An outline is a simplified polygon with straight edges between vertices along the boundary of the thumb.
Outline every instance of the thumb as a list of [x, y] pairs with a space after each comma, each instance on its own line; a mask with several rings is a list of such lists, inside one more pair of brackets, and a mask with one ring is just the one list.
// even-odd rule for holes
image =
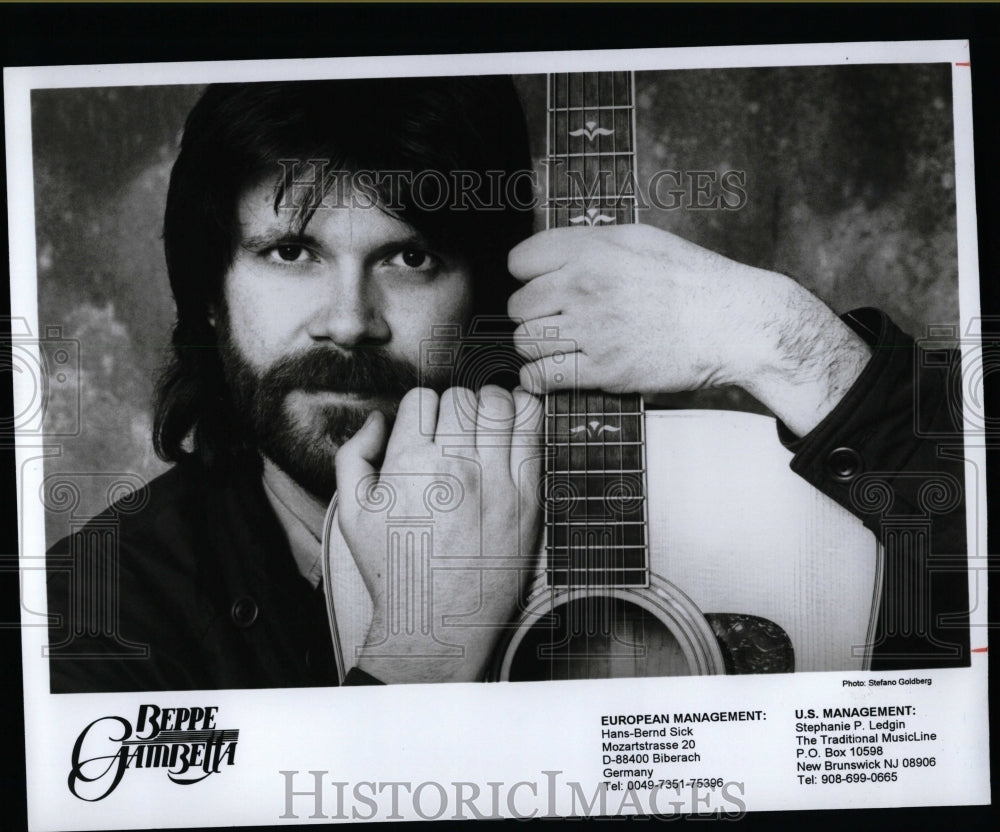
[[[378, 468], [385, 450], [388, 434], [385, 416], [379, 410], [373, 410], [361, 428], [346, 442], [338, 450], [335, 457], [335, 470], [340, 504], [342, 508], [350, 509], [349, 513], [354, 514], [359, 505], [359, 486], [364, 480], [377, 477]], [[339, 512], [343, 518], [345, 512]]]

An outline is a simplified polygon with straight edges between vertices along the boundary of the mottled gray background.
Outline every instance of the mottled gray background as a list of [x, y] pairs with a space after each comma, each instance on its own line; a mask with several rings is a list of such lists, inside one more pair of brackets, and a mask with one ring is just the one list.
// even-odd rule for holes
[[[950, 65], [931, 65], [703, 70], [640, 73], [637, 77], [639, 182], [662, 170], [746, 171], [747, 204], [739, 211], [681, 209], [643, 212], [640, 218], [738, 260], [791, 274], [841, 312], [859, 305], [879, 305], [908, 331], [920, 335], [928, 324], [958, 322]], [[202, 89], [194, 86], [144, 87], [36, 91], [32, 98], [32, 117], [40, 327], [59, 325], [64, 337], [79, 341], [79, 367], [50, 389], [44, 424], [53, 434], [66, 432], [61, 455], [47, 460], [46, 474], [66, 474], [81, 492], [76, 517], [101, 511], [114, 473], [130, 473], [147, 480], [166, 468], [151, 450], [151, 397], [156, 374], [164, 359], [174, 314], [163, 261], [161, 234], [165, 192], [184, 117]], [[517, 78], [531, 125], [536, 159], [544, 153], [545, 84], [542, 75]], [[70, 512], [49, 512], [47, 536], [51, 543], [68, 530]], [[743, 396], [726, 391], [694, 403], [753, 407]]]

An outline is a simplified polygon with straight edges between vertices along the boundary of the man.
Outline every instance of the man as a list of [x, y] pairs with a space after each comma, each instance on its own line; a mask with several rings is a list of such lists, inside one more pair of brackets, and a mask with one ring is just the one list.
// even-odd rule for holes
[[[779, 417], [798, 473], [857, 514], [849, 486], [860, 465], [901, 474], [893, 484], [898, 502], [918, 499], [908, 471], [939, 471], [944, 463], [906, 431], [914, 407], [911, 343], [877, 312], [841, 319], [789, 277], [739, 264], [649, 226], [557, 230], [533, 235], [523, 172], [530, 168], [522, 113], [509, 80], [463, 78], [241, 85], [211, 87], [189, 116], [168, 196], [164, 237], [177, 311], [173, 363], [161, 385], [155, 432], [158, 453], [178, 465], [114, 512], [120, 521], [115, 560], [121, 599], [113, 635], [53, 632], [53, 691], [225, 688], [337, 684], [321, 542], [327, 505], [337, 495], [339, 526], [370, 600], [368, 642], [345, 682], [467, 681], [482, 678], [537, 552], [541, 516], [535, 493], [540, 472], [538, 394], [568, 387], [649, 394], [737, 384]], [[430, 616], [447, 621], [451, 651], [437, 651], [434, 626], [405, 632], [388, 625], [396, 599], [387, 592], [386, 514], [380, 507], [379, 484], [395, 483], [396, 512], [418, 511], [425, 493], [405, 484], [421, 474], [451, 484], [462, 497], [434, 525], [434, 556], [503, 558], [508, 566], [469, 580], [468, 568], [435, 572]], [[422, 359], [436, 327], [468, 333], [473, 321], [506, 312], [517, 325], [509, 339], [524, 361], [516, 388], [503, 375], [465, 380]], [[943, 645], [926, 663], [968, 662], [961, 628], [938, 632], [935, 619], [930, 630], [881, 640], [889, 657]], [[967, 609], [963, 574], [936, 582], [933, 610], [960, 615]], [[552, 327], [577, 346], [575, 378], [560, 377], [543, 333]], [[933, 551], [963, 551], [964, 515], [960, 506], [936, 527]], [[82, 532], [57, 546], [83, 575], [103, 556]], [[50, 580], [50, 609], [79, 622], [66, 573]], [[442, 178], [472, 191], [438, 204]], [[146, 658], [121, 658], [137, 645], [149, 645]], [[477, 621], [462, 627], [462, 614], [479, 606]], [[936, 404], [939, 421], [950, 419], [944, 399]], [[862, 516], [877, 532], [880, 515]]]

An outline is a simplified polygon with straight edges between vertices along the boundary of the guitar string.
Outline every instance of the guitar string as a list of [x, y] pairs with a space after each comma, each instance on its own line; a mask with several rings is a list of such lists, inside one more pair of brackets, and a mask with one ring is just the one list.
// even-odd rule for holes
[[[612, 122], [609, 126], [612, 131], [609, 137], [605, 135], [600, 137], [601, 143], [599, 150], [606, 151], [609, 143], [611, 151], [611, 193], [616, 194], [618, 189], [614, 161], [614, 154], [617, 150], [617, 136], [615, 131], [614, 112], [612, 109], [608, 114], [611, 118]], [[608, 491], [608, 457], [607, 444], [602, 450], [602, 460], [605, 473], [602, 478], [602, 489], [606, 495]], [[610, 73], [608, 77], [612, 107], [617, 104], [615, 97], [614, 73]], [[602, 393], [602, 409], [607, 415], [607, 396]], [[613, 539], [615, 533], [615, 527], [613, 523], [610, 527], [610, 534]], [[602, 201], [606, 204], [609, 194], [602, 194]], [[624, 423], [619, 415], [619, 427], [623, 429]], [[604, 578], [605, 582], [610, 582], [611, 575], [609, 574]], [[600, 86], [599, 89], [599, 104], [605, 103], [600, 98]], [[611, 551], [613, 558], [615, 550], [612, 544]], [[609, 158], [605, 154], [604, 159], [606, 165]], [[619, 430], [617, 439], [621, 439], [621, 430]], [[602, 110], [602, 120], [606, 111]], [[609, 502], [607, 511], [611, 511]], [[617, 214], [614, 222], [617, 224]], [[606, 561], [611, 559], [606, 557]]]
[[[592, 443], [588, 430], [583, 435], [583, 463], [580, 469], [573, 465], [573, 443], [567, 443], [564, 454], [569, 458], [565, 472], [567, 486], [574, 483], [573, 470], [583, 471], [584, 489], [594, 475], [600, 476], [601, 493], [606, 493], [609, 482], [616, 482], [622, 507], [618, 507], [623, 519], [617, 521], [607, 516], [607, 509], [601, 517], [593, 515], [588, 501], [581, 507], [584, 515], [583, 581], [573, 579], [581, 564], [573, 559], [575, 544], [580, 538], [573, 534], [572, 508], [567, 510], [564, 518], [553, 518], [553, 526], [559, 524], [565, 529], [567, 584], [570, 591], [579, 583], [585, 588], [594, 584], [594, 577], [599, 575], [598, 582], [606, 586], [613, 584], [612, 577], [617, 573], [620, 583], [630, 571], [635, 571], [634, 562], [625, 562], [625, 540], [623, 528], [628, 505], [625, 475], [626, 459], [626, 437], [631, 431], [619, 430], [616, 442], [608, 443], [606, 437], [601, 437], [603, 441]], [[597, 101], [594, 109], [592, 100], [588, 101], [586, 76], [581, 73], [574, 77], [567, 72], [564, 87], [567, 101], [561, 101], [559, 80], [556, 76], [550, 84], [550, 95], [557, 100], [551, 109], [553, 117], [550, 121], [550, 146], [561, 141], [564, 133], [569, 142], [568, 130], [556, 130], [561, 110], [564, 126], [568, 127], [569, 111], [588, 113], [595, 109], [598, 119], [609, 111], [614, 119], [619, 108], [624, 107], [627, 119], [635, 102], [629, 99], [626, 91], [626, 104], [619, 105], [616, 99], [619, 78], [612, 74], [609, 86], [613, 104], [606, 110], [601, 96], [600, 77], [596, 79]], [[577, 391], [569, 396], [570, 400], [565, 419], [560, 419], [559, 407], [552, 408], [552, 400], [547, 401], [547, 433], [559, 436], [560, 421], [568, 422], [569, 416], [579, 414], [600, 414], [604, 423], [611, 414], [604, 394], [582, 395]], [[609, 158], [605, 144], [611, 143], [613, 149], [609, 155], [613, 162], [609, 170], [614, 188], [613, 193], [618, 199], [622, 198], [617, 157], [622, 153], [630, 154], [634, 160], [634, 150], [627, 147], [623, 152], [618, 147], [618, 122], [616, 118], [609, 142], [599, 133], [596, 137], [598, 144], [597, 163], [599, 210], [609, 195], [601, 193], [600, 186], [604, 180], [601, 174], [601, 160]], [[568, 144], [566, 156], [571, 170], [580, 171], [586, 176], [588, 162], [585, 157], [572, 153], [572, 149]], [[599, 518], [602, 525], [609, 525], [612, 539], [610, 559], [604, 551], [608, 535], [598, 538], [589, 530], [598, 525]], [[625, 400], [621, 400], [617, 412], [621, 428], [629, 424], [628, 416], [641, 416], [641, 403], [638, 412], [628, 413], [634, 408], [622, 406]], [[593, 471], [590, 449], [593, 445], [600, 449], [601, 464], [599, 472]], [[616, 204], [615, 216], [627, 222], [629, 207], [634, 211], [634, 201], [629, 201], [624, 208]], [[616, 446], [618, 464], [612, 472], [608, 467], [608, 449], [611, 444]], [[641, 520], [640, 525], [640, 556], [643, 569], [647, 566], [647, 559], [643, 553], [645, 546]], [[558, 207], [551, 203], [547, 213], [551, 228], [554, 218], [559, 221]], [[582, 107], [577, 107], [573, 100], [574, 81], [578, 82]], [[553, 559], [558, 548], [553, 540], [550, 562], [550, 571], [556, 571]], [[637, 459], [635, 472], [641, 476], [644, 465]], [[579, 408], [581, 397], [588, 401], [583, 408]], [[550, 196], [557, 194], [550, 181]], [[599, 405], [594, 400], [595, 396], [604, 399]], [[581, 163], [572, 162], [579, 156]]]
[[[554, 109], [548, 120], [550, 149], [559, 150], [558, 143], [558, 115]], [[554, 99], [552, 103], [554, 108], [558, 107], [559, 78], [555, 73], [550, 79], [550, 96]], [[558, 225], [558, 217], [555, 212], [555, 202], [549, 208], [549, 227], [554, 227]], [[555, 651], [551, 650], [549, 658], [549, 677], [554, 679], [554, 671]], [[554, 578], [555, 554], [554, 549], [550, 549], [549, 559], [550, 573]], [[546, 395], [546, 403], [547, 409], [553, 409], [556, 402], [555, 394]], [[550, 194], [558, 191], [558, 170], [556, 176], [555, 180], [550, 179]], [[549, 603], [551, 609], [554, 602], [555, 592], [555, 585], [550, 580], [550, 596]], [[548, 420], [554, 428], [558, 427], [554, 417], [550, 415]], [[548, 481], [547, 490], [553, 485], [552, 477], [547, 477]], [[546, 510], [550, 511], [551, 504], [547, 499]], [[552, 528], [555, 529], [556, 518], [552, 517]], [[550, 167], [550, 177], [552, 176]]]
[[[604, 142], [605, 136], [598, 136], [598, 151], [606, 150], [606, 143], [611, 145], [612, 155], [618, 148], [618, 137], [615, 132], [614, 109], [610, 114], [611, 142]], [[601, 492], [608, 494], [608, 452], [606, 443], [601, 449], [601, 464], [605, 471], [601, 475]], [[609, 567], [613, 565], [607, 562], [616, 556], [613, 540], [617, 528], [612, 523], [609, 528], [609, 535], [601, 535], [605, 539], [609, 536], [613, 539], [610, 548], [611, 558], [604, 557], [605, 565]], [[612, 602], [609, 597], [605, 605], [603, 621], [608, 622], [607, 626], [613, 630], [612, 609]], [[611, 155], [611, 193], [618, 193], [618, 185], [615, 174], [615, 156]], [[597, 99], [598, 112], [602, 122], [605, 117], [604, 111], [600, 109], [601, 101], [600, 77], [598, 78]], [[611, 103], [615, 104], [615, 95], [614, 73], [610, 75], [611, 85]], [[602, 393], [597, 393], [601, 400], [601, 411], [607, 411], [607, 397]], [[601, 169], [607, 163], [599, 161], [597, 166], [598, 184], [604, 181], [601, 175]], [[611, 580], [611, 572], [609, 568], [601, 578], [606, 586]], [[610, 513], [611, 505], [609, 502], [604, 508], [605, 515]], [[600, 194], [601, 202], [605, 202], [607, 194]], [[602, 424], [606, 424], [607, 415], [601, 418]], [[619, 427], [621, 427], [621, 417], [619, 417]], [[621, 429], [617, 435], [621, 439]], [[613, 631], [610, 638], [614, 638]]]
[[[617, 159], [618, 141], [617, 125], [615, 121], [615, 109], [609, 113], [612, 120], [611, 146], [613, 153], [611, 157], [612, 183], [612, 193], [617, 195], [621, 192], [617, 177], [618, 171]], [[610, 78], [611, 105], [617, 104], [616, 95], [616, 73], [611, 73]], [[625, 416], [619, 416], [619, 425], [622, 429], [617, 434], [620, 443], [623, 438]], [[614, 213], [616, 225], [618, 223], [619, 210], [616, 204]], [[614, 631], [614, 625], [612, 625], [611, 642], [617, 637]], [[620, 624], [624, 623], [625, 611], [621, 610], [622, 620]], [[607, 453], [605, 449], [604, 457], [605, 467], [607, 462]], [[612, 524], [612, 536], [616, 534], [615, 528]], [[620, 402], [619, 406], [622, 411], [624, 402]], [[620, 625], [617, 629], [620, 631], [624, 628]], [[607, 481], [603, 485], [607, 490]], [[606, 408], [607, 403], [605, 398], [604, 404]], [[612, 552], [616, 551], [612, 547]]]

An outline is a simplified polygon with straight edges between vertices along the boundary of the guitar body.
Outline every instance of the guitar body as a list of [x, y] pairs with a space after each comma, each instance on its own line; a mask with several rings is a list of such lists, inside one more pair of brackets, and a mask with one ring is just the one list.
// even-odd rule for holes
[[495, 675], [499, 679], [599, 678], [753, 672], [754, 664], [736, 668], [725, 653], [724, 623], [749, 631], [750, 651], [767, 652], [782, 632], [793, 650], [794, 671], [861, 670], [869, 666], [865, 645], [870, 643], [880, 595], [881, 557], [877, 541], [861, 522], [789, 470], [790, 453], [778, 442], [773, 419], [753, 414], [722, 411], [654, 411], [645, 413], [648, 573], [645, 586], [552, 586], [547, 568], [539, 572], [530, 587], [522, 618], [499, 659]]

